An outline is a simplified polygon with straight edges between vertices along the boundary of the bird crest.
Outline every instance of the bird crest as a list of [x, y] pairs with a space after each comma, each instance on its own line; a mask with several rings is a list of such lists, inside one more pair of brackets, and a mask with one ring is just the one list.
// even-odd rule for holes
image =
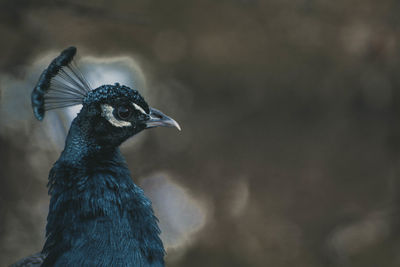
[[33, 111], [36, 118], [41, 121], [44, 117], [47, 110], [57, 109], [81, 104], [84, 106], [88, 106], [94, 103], [99, 104], [101, 108], [100, 115], [115, 127], [120, 128], [133, 126], [131, 118], [135, 114], [146, 119], [145, 124], [146, 129], [158, 126], [164, 126], [180, 128], [177, 122], [156, 109], [150, 108], [138, 91], [127, 86], [116, 83], [113, 85], [103, 85], [94, 89], [79, 69], [73, 59], [78, 49], [72, 46], [62, 51], [59, 56], [52, 60], [50, 64], [42, 73], [33, 91], [31, 96]]
[[39, 120], [43, 120], [46, 111], [75, 105], [82, 104], [83, 100], [92, 89], [89, 83], [83, 75], [73, 60], [77, 50], [75, 47], [69, 47], [63, 51], [59, 56], [52, 60], [48, 68], [44, 70], [40, 77], [38, 82], [31, 95], [32, 105], [35, 117]]

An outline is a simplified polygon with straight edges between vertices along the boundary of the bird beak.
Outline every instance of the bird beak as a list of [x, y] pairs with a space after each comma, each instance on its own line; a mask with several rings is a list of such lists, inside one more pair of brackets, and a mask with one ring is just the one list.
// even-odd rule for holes
[[150, 119], [146, 121], [146, 129], [160, 126], [169, 127], [176, 127], [180, 132], [181, 128], [180, 125], [173, 119], [164, 114], [160, 111], [154, 108], [150, 108], [150, 114], [149, 112]]

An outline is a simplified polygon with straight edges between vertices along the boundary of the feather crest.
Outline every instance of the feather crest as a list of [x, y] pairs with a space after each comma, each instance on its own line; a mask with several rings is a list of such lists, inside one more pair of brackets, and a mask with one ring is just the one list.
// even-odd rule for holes
[[38, 120], [42, 120], [47, 110], [62, 108], [71, 106], [81, 104], [83, 100], [91, 89], [91, 86], [73, 61], [76, 51], [76, 47], [69, 47], [51, 62], [47, 69], [44, 70], [40, 77], [38, 82], [33, 91], [31, 97], [34, 114]]

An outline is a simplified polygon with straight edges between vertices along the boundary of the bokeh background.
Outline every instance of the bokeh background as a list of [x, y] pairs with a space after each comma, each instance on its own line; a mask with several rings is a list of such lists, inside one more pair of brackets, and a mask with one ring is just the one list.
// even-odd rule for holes
[[66, 131], [76, 109], [48, 112], [43, 123], [34, 120], [30, 106], [30, 92], [41, 72], [54, 56], [70, 45], [78, 46], [77, 63], [93, 84], [118, 81], [138, 88], [152, 106], [159, 108], [179, 121], [183, 130], [159, 129], [143, 132], [122, 147], [135, 180], [152, 200], [160, 220], [167, 251], [167, 266], [257, 266], [400, 266], [399, 197], [400, 119], [400, 2], [393, 0], [318, 0], [223, 0], [185, 1], [179, 0], [81, 1], [75, 0], [29, 1], [0, 0], [0, 267], [42, 249], [48, 202], [46, 185], [48, 172], [62, 150]]

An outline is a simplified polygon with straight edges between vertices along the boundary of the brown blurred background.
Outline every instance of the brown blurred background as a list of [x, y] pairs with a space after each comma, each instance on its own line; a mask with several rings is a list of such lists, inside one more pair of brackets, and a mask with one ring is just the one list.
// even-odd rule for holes
[[[400, 2], [393, 0], [338, 0], [220, 0], [188, 1], [176, 0], [56, 1], [0, 0], [0, 7], [0, 106], [0, 266], [5, 266], [42, 248], [48, 201], [46, 185], [48, 171], [62, 149], [63, 135], [51, 130], [64, 126], [51, 124], [50, 111], [45, 124], [34, 121], [29, 104], [31, 89], [41, 70], [35, 65], [49, 63], [46, 53], [56, 54], [70, 45], [78, 46], [78, 54], [102, 58], [121, 56], [136, 61], [146, 79], [144, 89], [149, 103], [177, 119], [183, 128], [181, 133], [168, 129], [148, 130], [122, 149], [135, 179], [151, 197], [161, 222], [170, 222], [170, 226], [163, 226], [164, 237], [176, 235], [179, 245], [173, 239], [168, 247], [167, 266], [278, 266], [400, 266], [399, 198], [400, 119], [400, 35]], [[169, 191], [181, 194], [189, 206], [176, 205], [163, 211], [157, 192], [166, 181], [178, 187]]]

